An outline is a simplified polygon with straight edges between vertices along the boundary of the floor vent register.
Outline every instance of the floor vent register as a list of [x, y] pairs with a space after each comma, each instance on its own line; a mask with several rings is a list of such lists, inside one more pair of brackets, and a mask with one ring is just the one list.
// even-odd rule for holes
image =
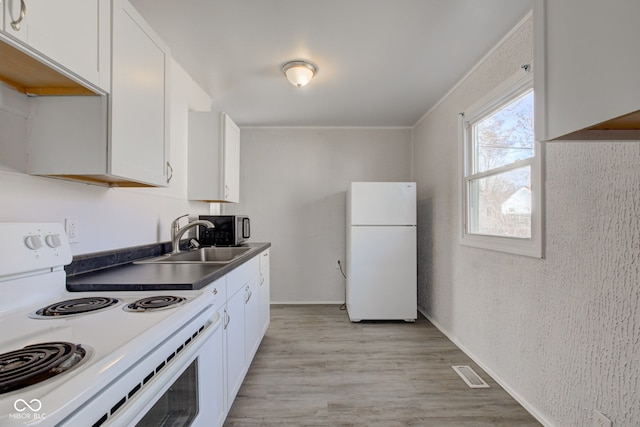
[[490, 387], [470, 366], [464, 365], [459, 365], [457, 366], [451, 366], [454, 370], [465, 382], [470, 388], [488, 388]]

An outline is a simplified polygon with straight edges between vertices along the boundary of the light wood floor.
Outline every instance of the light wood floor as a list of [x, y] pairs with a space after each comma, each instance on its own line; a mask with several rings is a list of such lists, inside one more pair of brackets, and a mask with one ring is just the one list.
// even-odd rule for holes
[[[346, 313], [337, 306], [320, 305], [272, 306], [271, 323], [226, 421], [225, 426], [499, 426], [540, 426], [537, 421], [428, 321], [422, 317], [415, 324], [400, 322], [372, 322], [350, 323]], [[492, 388], [486, 389], [470, 389], [450, 367], [456, 364], [470, 365]]]

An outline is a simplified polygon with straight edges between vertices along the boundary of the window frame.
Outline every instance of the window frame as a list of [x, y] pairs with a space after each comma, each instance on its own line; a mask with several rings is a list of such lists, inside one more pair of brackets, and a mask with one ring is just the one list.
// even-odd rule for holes
[[[528, 91], [534, 89], [533, 82], [533, 73], [530, 66], [524, 66], [519, 71], [507, 79], [459, 115], [459, 135], [461, 150], [461, 160], [460, 187], [461, 191], [460, 228], [460, 244], [473, 247], [539, 258], [543, 258], [543, 235], [544, 192], [543, 173], [544, 145], [534, 138], [534, 156], [527, 159], [521, 160], [486, 171], [473, 174], [474, 152], [472, 130], [473, 125], [502, 108]], [[469, 189], [471, 181], [520, 168], [530, 166], [531, 192], [531, 238], [526, 238], [475, 234], [467, 232], [471, 217], [469, 202]]]

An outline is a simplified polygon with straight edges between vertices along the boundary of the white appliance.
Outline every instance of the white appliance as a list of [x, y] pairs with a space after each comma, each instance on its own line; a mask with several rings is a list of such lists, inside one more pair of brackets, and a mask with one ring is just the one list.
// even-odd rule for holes
[[349, 317], [352, 322], [358, 322], [362, 320], [402, 320], [413, 322], [417, 317], [417, 265], [416, 242], [416, 182], [352, 182], [347, 193], [347, 208], [346, 305]]
[[220, 317], [213, 308], [215, 296], [211, 292], [195, 291], [67, 292], [66, 275], [62, 267], [72, 260], [71, 252], [62, 225], [47, 223], [0, 223], [0, 326], [0, 426], [158, 426], [163, 418], [169, 425], [218, 426], [215, 404], [210, 399], [213, 376], [221, 372], [222, 365], [216, 361], [214, 335], [222, 332]]

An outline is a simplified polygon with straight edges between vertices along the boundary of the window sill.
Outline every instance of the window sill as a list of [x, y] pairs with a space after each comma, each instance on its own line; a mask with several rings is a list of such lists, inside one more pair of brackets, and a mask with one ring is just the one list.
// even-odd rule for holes
[[540, 241], [533, 238], [525, 239], [494, 236], [472, 235], [462, 235], [459, 244], [466, 246], [495, 251], [537, 258], [543, 258], [542, 245]]

